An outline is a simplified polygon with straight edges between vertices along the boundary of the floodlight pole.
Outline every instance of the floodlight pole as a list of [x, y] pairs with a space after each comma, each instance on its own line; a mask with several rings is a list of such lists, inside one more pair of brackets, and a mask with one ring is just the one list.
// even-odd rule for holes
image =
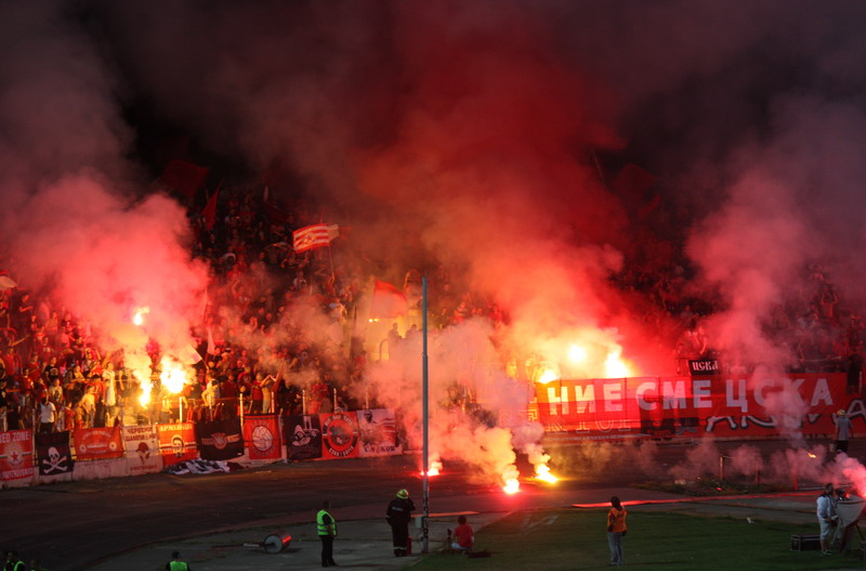
[[426, 276], [422, 276], [423, 299], [422, 308], [422, 379], [423, 407], [423, 474], [422, 478], [423, 486], [422, 500], [423, 504], [422, 529], [422, 553], [427, 554], [429, 550], [429, 531], [428, 527], [429, 509], [429, 419], [428, 410], [429, 406], [428, 389], [428, 360], [427, 347], [428, 339], [427, 334], [428, 330], [427, 313], [427, 281]]

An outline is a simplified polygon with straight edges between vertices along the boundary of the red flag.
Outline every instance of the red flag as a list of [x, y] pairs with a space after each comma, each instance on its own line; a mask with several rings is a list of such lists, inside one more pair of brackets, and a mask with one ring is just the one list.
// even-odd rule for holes
[[217, 199], [219, 191], [219, 187], [210, 198], [203, 209], [201, 214], [205, 222], [205, 226], [208, 231], [212, 230], [216, 221], [216, 211]]
[[166, 166], [159, 179], [162, 184], [182, 194], [188, 198], [192, 198], [196, 192], [205, 182], [209, 169], [183, 160], [171, 160]]
[[293, 247], [296, 252], [301, 252], [318, 247], [328, 245], [339, 233], [338, 226], [321, 223], [308, 226], [300, 229], [293, 232]]
[[392, 284], [376, 279], [371, 300], [370, 313], [370, 318], [393, 318], [407, 313], [408, 309], [408, 305], [406, 296], [403, 291]]
[[207, 355], [216, 355], [216, 346], [213, 338], [213, 334], [211, 329], [209, 326], [207, 329], [208, 336], [207, 345]]

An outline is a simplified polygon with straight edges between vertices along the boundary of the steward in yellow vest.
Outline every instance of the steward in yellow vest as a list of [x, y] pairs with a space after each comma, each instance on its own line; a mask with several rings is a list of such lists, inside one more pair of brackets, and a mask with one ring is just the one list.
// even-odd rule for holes
[[180, 560], [180, 554], [177, 550], [172, 553], [172, 559], [165, 567], [166, 571], [191, 571], [188, 564]]
[[333, 558], [333, 542], [337, 534], [336, 523], [334, 519], [328, 511], [331, 505], [327, 500], [323, 502], [322, 509], [319, 510], [316, 517], [316, 523], [317, 533], [322, 543], [322, 566], [324, 567], [337, 565]]

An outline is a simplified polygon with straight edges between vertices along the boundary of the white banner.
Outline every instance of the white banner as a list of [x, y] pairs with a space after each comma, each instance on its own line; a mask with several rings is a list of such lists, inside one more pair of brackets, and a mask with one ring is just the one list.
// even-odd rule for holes
[[160, 472], [163, 467], [163, 461], [161, 456], [156, 432], [153, 425], [147, 426], [123, 426], [123, 437], [129, 474], [133, 476], [143, 474]]

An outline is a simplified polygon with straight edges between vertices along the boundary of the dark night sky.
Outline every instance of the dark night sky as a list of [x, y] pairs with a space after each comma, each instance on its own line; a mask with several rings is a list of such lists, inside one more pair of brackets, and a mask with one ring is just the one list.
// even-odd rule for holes
[[[184, 155], [222, 170], [258, 173], [279, 160], [306, 194], [340, 206], [341, 223], [355, 227], [355, 246], [405, 268], [431, 250], [442, 262], [466, 269], [466, 286], [494, 294], [517, 316], [536, 321], [526, 329], [546, 328], [562, 306], [574, 308], [568, 322], [617, 326], [625, 336], [633, 329], [625, 301], [617, 301], [605, 281], [610, 274], [652, 254], [657, 241], [672, 241], [696, 276], [688, 290], [718, 295], [728, 307], [711, 325], [722, 346], [774, 355], [774, 341], [763, 338], [759, 328], [777, 304], [798, 294], [806, 264], [820, 262], [858, 310], [863, 304], [863, 152], [865, 148], [863, 3], [852, 2], [765, 1], [732, 3], [719, 0], [574, 2], [570, 0], [386, 2], [169, 1], [143, 2], [12, 2], [0, 7], [0, 187], [6, 206], [5, 241], [15, 258], [39, 258], [18, 268], [34, 282], [56, 273], [71, 253], [53, 254], [59, 215], [67, 235], [88, 234], [91, 220], [131, 213], [122, 201], [145, 190], [166, 159]], [[624, 197], [601, 183], [592, 157], [600, 158], [608, 184], [622, 166], [633, 162], [657, 176], [660, 206], [643, 220], [634, 213], [649, 198]], [[58, 208], [92, 195], [89, 206], [106, 212]], [[170, 234], [178, 232], [171, 217], [155, 214], [160, 220]], [[563, 284], [538, 295], [534, 283]]]

